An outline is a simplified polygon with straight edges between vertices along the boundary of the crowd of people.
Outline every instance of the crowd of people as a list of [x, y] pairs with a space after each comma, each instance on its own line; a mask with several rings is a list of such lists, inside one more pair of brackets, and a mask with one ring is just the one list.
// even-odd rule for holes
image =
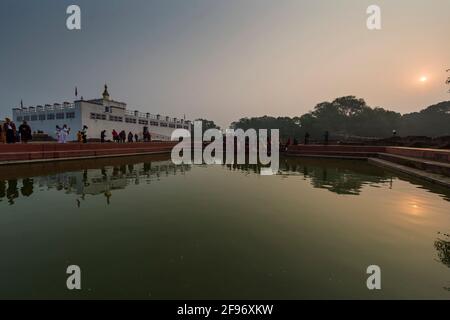
[[[127, 134], [125, 130], [118, 132], [114, 129], [112, 132], [112, 142], [121, 143], [125, 143], [140, 142], [139, 136], [136, 132], [134, 135], [131, 131]], [[67, 135], [70, 133], [70, 129], [65, 126], [61, 129], [57, 128], [58, 142], [65, 143]], [[82, 130], [77, 132], [77, 142], [82, 143], [87, 143], [88, 138], [87, 137], [88, 127], [84, 126]], [[103, 143], [108, 142], [107, 137], [107, 130], [102, 130], [100, 134], [100, 142]], [[147, 131], [143, 133], [143, 141], [146, 142], [151, 140], [150, 133]]]
[[[120, 143], [126, 143], [139, 142], [139, 136], [138, 134], [134, 134], [130, 131], [127, 135], [125, 131], [125, 130], [118, 132], [114, 129], [113, 131], [112, 129], [112, 134], [113, 142]], [[151, 140], [150, 134], [148, 131], [144, 131], [143, 136], [143, 141], [146, 142]], [[105, 142], [106, 134], [106, 130], [101, 131], [101, 143]]]
[[115, 130], [113, 130], [112, 133], [113, 141], [119, 143], [124, 143], [128, 141], [129, 143], [134, 141], [133, 140], [135, 137], [136, 141], [137, 143], [138, 141], [138, 135], [133, 135], [132, 131], [128, 133], [128, 136], [125, 131], [125, 130], [120, 131], [119, 133]]
[[70, 133], [70, 129], [65, 123], [62, 128], [57, 125], [56, 128], [56, 135], [58, 143], [65, 143], [67, 142], [67, 138]]
[[[5, 118], [5, 122], [0, 125], [0, 143], [12, 144], [21, 142], [26, 143], [32, 140], [33, 135], [30, 125], [25, 121], [17, 128], [14, 122], [7, 118]], [[112, 130], [112, 142], [125, 143], [140, 142], [139, 134], [130, 132], [128, 134], [123, 130], [119, 132]], [[58, 124], [56, 127], [56, 138], [58, 143], [64, 144], [69, 142], [68, 138], [70, 134], [71, 130], [65, 123], [61, 128]], [[76, 138], [78, 143], [88, 143], [88, 127], [83, 125], [83, 129], [77, 132]], [[107, 134], [106, 130], [102, 130], [100, 136], [100, 142], [103, 143], [107, 142]], [[151, 137], [149, 132], [144, 130], [142, 137], [144, 142], [151, 141]]]
[[32, 135], [31, 128], [25, 121], [17, 128], [14, 122], [12, 122], [9, 118], [5, 118], [5, 122], [0, 126], [0, 142], [10, 144], [18, 143], [19, 142], [26, 143], [32, 139]]

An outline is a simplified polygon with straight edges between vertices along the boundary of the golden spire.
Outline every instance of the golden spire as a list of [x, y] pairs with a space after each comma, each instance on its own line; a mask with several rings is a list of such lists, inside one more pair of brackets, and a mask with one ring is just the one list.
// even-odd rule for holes
[[104, 88], [103, 97], [104, 100], [108, 100], [110, 99], [110, 95], [109, 94], [107, 85], [105, 84]]

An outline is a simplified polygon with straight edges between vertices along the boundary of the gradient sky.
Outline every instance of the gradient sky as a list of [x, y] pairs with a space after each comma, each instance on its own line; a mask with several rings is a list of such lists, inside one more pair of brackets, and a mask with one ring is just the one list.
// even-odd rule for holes
[[[0, 117], [8, 116], [23, 98], [25, 106], [74, 100], [74, 86], [85, 99], [100, 97], [104, 82], [108, 83], [112, 99], [127, 102], [131, 109], [179, 117], [211, 119], [224, 126], [244, 116], [279, 115], [296, 116], [311, 110], [317, 103], [345, 95], [355, 95], [363, 98], [372, 106], [380, 106], [404, 113], [414, 111], [443, 100], [450, 100], [445, 83], [445, 69], [450, 68], [450, 0], [149, 0], [27, 0], [0, 0]], [[366, 27], [366, 8], [371, 4], [378, 4], [382, 10], [382, 31], [369, 31]], [[66, 7], [77, 3], [82, 9], [82, 31], [66, 30]], [[419, 82], [420, 76], [427, 76], [429, 81]]]

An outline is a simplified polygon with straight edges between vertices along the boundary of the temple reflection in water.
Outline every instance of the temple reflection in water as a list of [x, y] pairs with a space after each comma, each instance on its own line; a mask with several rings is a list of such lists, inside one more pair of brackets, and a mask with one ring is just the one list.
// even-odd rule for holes
[[[81, 162], [78, 171], [75, 163], [71, 163], [67, 169], [73, 169], [70, 171], [64, 171], [51, 174], [33, 177], [25, 177], [21, 179], [3, 179], [0, 174], [0, 202], [6, 200], [11, 205], [15, 204], [15, 199], [21, 197], [28, 197], [32, 195], [36, 188], [41, 189], [64, 191], [69, 194], [74, 194], [79, 195], [82, 200], [85, 195], [104, 195], [108, 204], [112, 195], [112, 191], [117, 190], [124, 189], [129, 185], [137, 185], [143, 183], [150, 183], [171, 175], [182, 174], [190, 170], [190, 165], [174, 165], [167, 157], [150, 159], [145, 162], [141, 162], [143, 159], [126, 158], [118, 159], [104, 163], [104, 161], [96, 161], [99, 167], [95, 169], [89, 166], [85, 168]], [[42, 174], [56, 169], [50, 166], [47, 170], [43, 170]], [[39, 168], [34, 168], [26, 167], [25, 171], [30, 169], [33, 171]], [[64, 164], [58, 168], [64, 170]]]

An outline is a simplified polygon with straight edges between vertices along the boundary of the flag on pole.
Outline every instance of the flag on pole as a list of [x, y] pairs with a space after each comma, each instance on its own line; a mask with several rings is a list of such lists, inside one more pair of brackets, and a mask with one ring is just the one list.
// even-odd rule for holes
[[78, 95], [78, 91], [76, 86], [75, 88], [75, 97], [79, 96]]
[[23, 108], [23, 100], [21, 100], [21, 108]]

